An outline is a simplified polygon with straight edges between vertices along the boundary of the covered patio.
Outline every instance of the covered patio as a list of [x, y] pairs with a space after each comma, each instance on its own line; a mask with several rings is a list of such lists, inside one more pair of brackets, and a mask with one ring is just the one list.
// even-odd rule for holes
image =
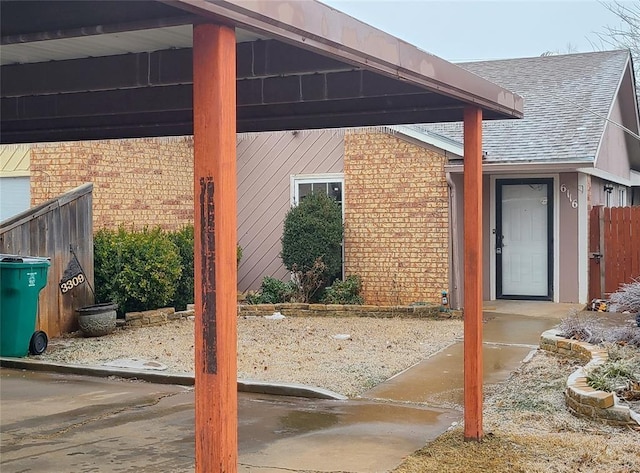
[[1, 34], [0, 143], [25, 143], [194, 134], [196, 359], [196, 471], [237, 471], [236, 324], [236, 176], [235, 149], [237, 132], [464, 121], [465, 331], [465, 439], [482, 439], [482, 120], [521, 118], [524, 104], [519, 96], [314, 0], [302, 1], [287, 0], [262, 2], [193, 0], [121, 2], [95, 1], [8, 1], [0, 2]]

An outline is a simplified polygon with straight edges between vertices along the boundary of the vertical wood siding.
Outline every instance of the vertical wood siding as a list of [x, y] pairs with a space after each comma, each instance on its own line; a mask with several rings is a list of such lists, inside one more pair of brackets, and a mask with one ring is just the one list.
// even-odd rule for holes
[[[0, 223], [0, 253], [30, 256], [49, 257], [51, 262], [48, 273], [47, 284], [40, 294], [38, 308], [37, 329], [45, 331], [49, 337], [54, 337], [77, 329], [75, 309], [93, 304], [94, 297], [89, 285], [93, 288], [94, 280], [92, 209], [92, 184], [86, 184]], [[65, 269], [72, 257], [71, 248], [75, 252], [87, 278], [88, 283], [81, 284], [63, 295], [60, 290], [59, 284]]]
[[258, 289], [264, 276], [286, 279], [287, 273], [280, 258], [282, 229], [285, 216], [290, 207], [290, 175], [343, 172], [344, 152], [344, 137], [330, 130], [303, 132], [273, 132], [256, 134], [238, 141], [237, 152], [238, 178], [238, 238], [243, 250], [243, 257], [238, 270], [238, 286], [241, 291]]

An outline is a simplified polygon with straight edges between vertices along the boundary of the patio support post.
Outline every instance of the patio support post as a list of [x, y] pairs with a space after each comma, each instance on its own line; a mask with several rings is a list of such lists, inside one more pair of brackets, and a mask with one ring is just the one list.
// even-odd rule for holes
[[482, 109], [469, 106], [464, 109], [464, 436], [465, 440], [481, 440], [483, 436], [482, 421], [482, 383], [483, 379], [482, 332], [482, 193]]
[[195, 250], [194, 258], [195, 312], [195, 452], [196, 472], [236, 472], [238, 456], [237, 429], [237, 279], [236, 256], [237, 233], [236, 198], [236, 45], [234, 28], [211, 24], [197, 24], [193, 28], [194, 171], [194, 228]]

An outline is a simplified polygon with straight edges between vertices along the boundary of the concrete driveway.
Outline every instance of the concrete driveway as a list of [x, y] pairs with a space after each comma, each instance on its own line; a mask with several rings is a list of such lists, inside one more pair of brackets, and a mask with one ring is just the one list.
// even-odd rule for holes
[[[0, 372], [0, 470], [14, 472], [185, 472], [194, 470], [194, 395], [191, 387], [150, 383], [113, 378], [103, 378], [2, 368]], [[293, 471], [370, 473], [391, 471], [407, 456], [441, 434], [454, 422], [461, 420], [462, 376], [462, 343], [458, 342], [354, 400], [325, 400], [243, 393], [239, 394], [239, 471], [272, 473]], [[559, 320], [548, 313], [538, 317], [504, 314], [496, 312], [484, 312], [485, 384], [498, 383], [505, 379], [537, 345], [540, 333], [554, 326]]]
[[[194, 397], [192, 388], [124, 380], [4, 369], [0, 369], [1, 472], [186, 472], [194, 469]], [[319, 400], [241, 393], [239, 399], [239, 436], [240, 472], [317, 471], [382, 472], [394, 468], [402, 459], [441, 433], [461, 415], [458, 411], [362, 400], [344, 401]]]

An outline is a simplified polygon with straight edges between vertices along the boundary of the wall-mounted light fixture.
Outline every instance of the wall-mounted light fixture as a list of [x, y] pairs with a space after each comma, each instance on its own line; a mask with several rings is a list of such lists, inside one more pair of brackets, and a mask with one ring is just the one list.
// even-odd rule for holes
[[605, 192], [610, 194], [613, 190], [615, 188], [611, 185], [604, 185], [604, 190]]

